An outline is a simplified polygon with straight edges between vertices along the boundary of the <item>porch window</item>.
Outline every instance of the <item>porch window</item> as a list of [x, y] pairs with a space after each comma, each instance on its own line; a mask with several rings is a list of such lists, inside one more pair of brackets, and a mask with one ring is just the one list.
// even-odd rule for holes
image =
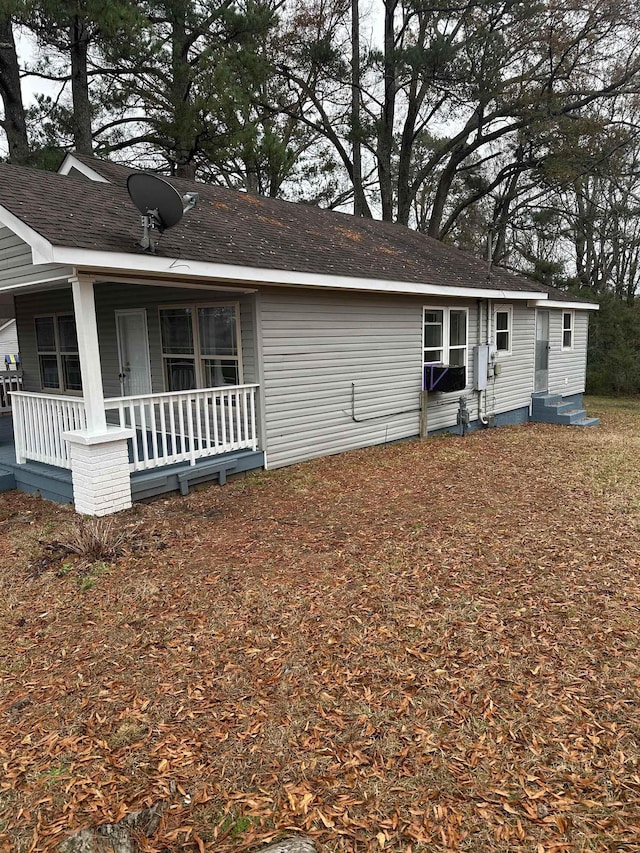
[[467, 362], [468, 336], [468, 309], [429, 308], [424, 307], [423, 338], [423, 364], [441, 364], [466, 368]]
[[232, 305], [181, 306], [160, 308], [160, 321], [165, 384], [168, 391], [188, 390], [201, 387], [213, 387], [242, 384], [237, 305]]
[[41, 384], [42, 390], [82, 392], [82, 385], [75, 319], [73, 315], [60, 314], [35, 317], [36, 345], [40, 371]]
[[562, 350], [573, 350], [574, 317], [574, 311], [564, 311], [562, 315]]
[[512, 318], [511, 307], [502, 307], [496, 309], [494, 316], [495, 328], [495, 343], [497, 351], [501, 353], [511, 353], [512, 323]]

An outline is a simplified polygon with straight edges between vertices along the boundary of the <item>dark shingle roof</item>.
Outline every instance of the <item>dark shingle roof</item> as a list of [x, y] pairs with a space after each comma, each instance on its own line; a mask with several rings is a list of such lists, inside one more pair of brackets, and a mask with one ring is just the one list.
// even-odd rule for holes
[[[163, 234], [157, 255], [188, 260], [280, 270], [446, 286], [530, 292], [547, 289], [524, 277], [494, 268], [488, 282], [486, 262], [402, 226], [326, 211], [310, 206], [254, 196], [224, 188], [182, 180], [170, 180], [179, 192], [198, 191], [200, 198], [198, 206], [187, 213], [179, 224]], [[126, 178], [134, 170], [94, 158], [76, 156], [112, 183], [91, 182], [75, 173], [66, 176], [14, 166], [0, 165], [0, 203], [55, 246], [124, 253], [145, 254], [137, 244], [141, 234], [140, 217], [126, 192]]]

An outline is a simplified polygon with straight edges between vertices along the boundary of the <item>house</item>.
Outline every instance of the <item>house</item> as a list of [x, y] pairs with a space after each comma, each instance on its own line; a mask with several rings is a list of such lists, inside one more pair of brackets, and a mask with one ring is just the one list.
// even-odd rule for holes
[[15, 368], [19, 351], [16, 324], [15, 318], [9, 319], [0, 319], [0, 364], [11, 368]]
[[560, 422], [595, 423], [580, 409], [585, 380], [588, 313], [598, 307], [477, 260], [472, 256], [400, 226], [180, 180], [170, 181], [180, 195], [199, 192], [199, 203], [161, 237], [155, 254], [141, 248], [142, 225], [125, 186], [131, 169], [94, 158], [68, 154], [57, 175], [8, 165], [0, 166], [0, 311], [15, 309], [24, 388], [12, 394], [13, 439], [0, 446], [0, 485], [38, 491], [45, 497], [73, 502], [79, 512], [102, 515], [125, 508], [135, 499], [179, 488], [184, 493], [195, 483], [259, 467], [275, 468], [319, 456], [453, 428], [525, 422], [532, 415]]

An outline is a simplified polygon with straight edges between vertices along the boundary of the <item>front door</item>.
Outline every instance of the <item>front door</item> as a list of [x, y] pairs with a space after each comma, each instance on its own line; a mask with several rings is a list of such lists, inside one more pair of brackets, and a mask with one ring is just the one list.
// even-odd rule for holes
[[535, 355], [535, 391], [548, 391], [549, 350], [549, 310], [542, 310], [538, 309], [536, 313], [536, 332]]
[[129, 310], [116, 312], [116, 322], [119, 358], [119, 376], [122, 396], [136, 396], [152, 393], [146, 312], [145, 308]]

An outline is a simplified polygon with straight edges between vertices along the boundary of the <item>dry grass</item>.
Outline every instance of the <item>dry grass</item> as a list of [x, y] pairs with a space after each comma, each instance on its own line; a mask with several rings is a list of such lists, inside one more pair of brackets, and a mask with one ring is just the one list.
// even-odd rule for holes
[[74, 570], [30, 571], [47, 543], [72, 522], [70, 511], [24, 495], [0, 495], [1, 700], [0, 713], [0, 841], [8, 851], [46, 850], [80, 826], [111, 820], [163, 798], [171, 803], [159, 833], [144, 849], [240, 851], [294, 827], [311, 834], [330, 850], [640, 851], [640, 583], [640, 465], [640, 404], [593, 401], [589, 411], [604, 418], [597, 431], [530, 425], [359, 451], [137, 507], [120, 517], [123, 525], [139, 524], [138, 543], [82, 587]]

